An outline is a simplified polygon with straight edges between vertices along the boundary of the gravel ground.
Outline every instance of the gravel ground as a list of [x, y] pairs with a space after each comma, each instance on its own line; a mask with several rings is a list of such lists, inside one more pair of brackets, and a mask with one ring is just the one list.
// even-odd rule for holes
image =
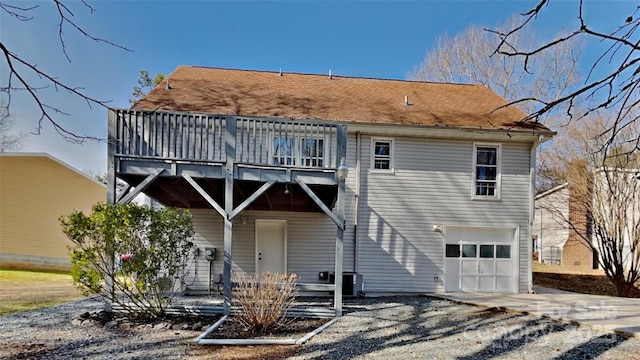
[[189, 340], [199, 335], [198, 331], [133, 326], [127, 329], [102, 327], [92, 323], [74, 324], [73, 320], [79, 314], [100, 309], [102, 303], [89, 299], [65, 304], [47, 309], [0, 317], [0, 359], [154, 359], [169, 358], [192, 359], [218, 358], [269, 359], [348, 359], [352, 358], [383, 359], [552, 359], [640, 359], [640, 338], [628, 338], [581, 326], [559, 323], [548, 319], [506, 312], [496, 312], [424, 296], [402, 296], [381, 298], [347, 299], [344, 307], [347, 313], [336, 323], [301, 347], [278, 346], [222, 347], [190, 344]]

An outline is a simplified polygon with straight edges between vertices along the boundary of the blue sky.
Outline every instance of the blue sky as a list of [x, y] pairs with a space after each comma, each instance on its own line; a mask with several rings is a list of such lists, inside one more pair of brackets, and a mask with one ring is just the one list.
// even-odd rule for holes
[[[66, 60], [57, 37], [57, 14], [53, 5], [44, 1], [23, 1], [11, 3], [17, 5], [40, 5], [30, 13], [34, 20], [22, 23], [0, 11], [0, 40], [9, 49], [70, 85], [83, 87], [90, 96], [111, 101], [111, 107], [126, 107], [140, 69], [167, 74], [181, 64], [232, 68], [327, 74], [329, 70], [338, 75], [404, 79], [419, 64], [438, 36], [457, 34], [472, 24], [490, 27], [502, 23], [515, 14], [526, 11], [536, 4], [538, 0], [466, 1], [434, 1], [256, 1], [88, 1], [96, 10], [93, 14], [78, 1], [69, 2], [75, 21], [91, 34], [130, 48], [131, 52], [90, 41], [69, 27], [65, 27], [65, 41], [71, 63]], [[80, 170], [100, 174], [106, 171], [106, 146], [102, 143], [90, 142], [80, 145], [65, 142], [46, 122], [40, 135], [28, 135], [22, 152], [48, 152]], [[66, 128], [77, 133], [106, 137], [106, 109], [94, 106], [92, 110], [81, 100], [52, 88], [40, 91], [43, 100], [71, 114], [55, 117]], [[587, 18], [592, 24], [608, 29], [624, 20], [639, 3], [630, 0], [604, 1], [587, 0]], [[576, 20], [577, 0], [553, 0], [535, 26], [542, 36], [550, 36]], [[35, 130], [39, 114], [34, 103], [26, 97], [17, 94], [12, 98], [11, 111], [16, 120], [16, 130], [28, 134]], [[1, 82], [6, 85], [7, 66], [0, 60]]]

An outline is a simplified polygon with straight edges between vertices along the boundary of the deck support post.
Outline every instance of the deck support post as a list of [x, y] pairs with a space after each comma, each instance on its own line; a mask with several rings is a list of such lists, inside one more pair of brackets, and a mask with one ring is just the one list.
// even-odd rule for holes
[[341, 220], [342, 224], [337, 226], [335, 254], [335, 279], [334, 302], [335, 316], [339, 318], [342, 314], [342, 301], [343, 293], [342, 295], [343, 271], [343, 250], [345, 221], [345, 179], [339, 180], [337, 200], [337, 208], [338, 216]]
[[225, 179], [225, 211], [227, 215], [224, 218], [224, 253], [223, 274], [224, 296], [223, 315], [230, 315], [231, 310], [232, 292], [231, 272], [232, 264], [232, 234], [233, 228], [232, 219], [230, 215], [233, 211], [234, 166], [235, 158], [236, 129], [237, 125], [235, 118], [230, 117], [226, 119], [225, 129], [226, 133], [225, 139], [226, 159], [226, 163], [224, 171]]
[[[117, 124], [117, 114], [113, 110], [109, 110], [108, 115], [107, 155], [107, 196], [106, 201], [108, 205], [116, 204], [116, 157], [115, 157], [117, 142], [116, 144]], [[108, 251], [107, 267], [109, 268], [111, 276], [107, 276], [105, 280], [107, 291], [109, 295], [105, 300], [105, 309], [108, 313], [112, 311], [112, 301], [115, 297], [114, 287], [115, 261], [115, 255], [114, 251]]]

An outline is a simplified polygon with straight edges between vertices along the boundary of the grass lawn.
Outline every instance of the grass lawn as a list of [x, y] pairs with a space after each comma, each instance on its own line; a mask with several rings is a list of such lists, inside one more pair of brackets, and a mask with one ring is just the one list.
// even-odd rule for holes
[[562, 290], [588, 294], [612, 296], [616, 296], [616, 291], [614, 285], [607, 279], [602, 270], [584, 270], [566, 269], [560, 266], [546, 265], [537, 263], [533, 263], [533, 284], [545, 287]]
[[4, 270], [0, 269], [0, 315], [4, 315], [21, 311], [25, 311], [47, 307], [73, 300], [79, 299], [83, 297], [78, 290], [74, 287], [71, 275], [64, 273], [42, 272], [15, 270]]

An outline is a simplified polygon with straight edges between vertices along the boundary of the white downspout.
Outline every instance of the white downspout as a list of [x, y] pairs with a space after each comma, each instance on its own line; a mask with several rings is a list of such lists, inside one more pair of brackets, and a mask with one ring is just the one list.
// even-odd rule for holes
[[358, 273], [359, 265], [359, 213], [360, 195], [361, 173], [361, 133], [356, 131], [356, 161], [355, 170], [356, 176], [355, 193], [354, 195], [355, 199], [354, 222], [354, 240], [355, 244], [354, 249], [354, 272]]
[[536, 187], [535, 183], [536, 179], [536, 166], [537, 150], [543, 138], [541, 135], [534, 141], [530, 151], [530, 182], [529, 217], [527, 247], [526, 262], [527, 260], [527, 285], [528, 293], [533, 293], [532, 284], [532, 234], [535, 215], [535, 203]]

